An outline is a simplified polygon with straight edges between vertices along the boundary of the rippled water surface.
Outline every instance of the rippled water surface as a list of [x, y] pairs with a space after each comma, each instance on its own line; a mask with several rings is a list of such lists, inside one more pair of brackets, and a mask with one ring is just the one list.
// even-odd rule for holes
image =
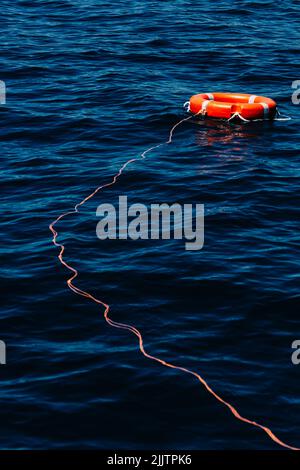
[[[193, 378], [144, 359], [132, 334], [109, 327], [103, 320], [103, 310], [69, 291], [65, 283], [68, 273], [57, 260], [48, 225], [60, 213], [71, 208], [95, 187], [110, 180], [122, 164], [152, 145], [166, 140], [170, 129], [183, 116], [182, 105], [192, 94], [208, 91], [236, 91], [271, 96], [292, 120], [241, 125], [217, 121], [188, 121], [178, 128], [172, 145], [160, 147], [147, 155], [147, 159], [131, 164], [117, 184], [89, 200], [78, 215], [66, 218], [59, 226], [59, 240], [66, 245], [66, 259], [80, 270], [79, 285], [110, 304], [113, 320], [136, 325], [142, 331], [148, 352], [203, 374], [211, 386], [249, 418], [265, 424], [290, 444], [300, 446], [300, 368], [291, 363], [291, 342], [299, 337], [299, 136], [300, 122], [299, 107], [291, 104], [291, 82], [299, 78], [300, 27], [299, 2], [177, 0], [160, 2], [140, 0], [107, 2], [99, 0], [2, 1], [0, 78], [7, 84], [7, 104], [1, 106], [2, 202], [2, 246], [0, 338], [7, 343], [7, 366], [1, 366], [1, 448], [35, 448], [278, 449], [263, 432], [238, 421]], [[97, 206], [102, 202], [115, 203], [118, 196], [127, 194], [129, 202], [205, 203], [205, 246], [200, 252], [185, 251], [183, 241], [99, 241], [95, 236]]]

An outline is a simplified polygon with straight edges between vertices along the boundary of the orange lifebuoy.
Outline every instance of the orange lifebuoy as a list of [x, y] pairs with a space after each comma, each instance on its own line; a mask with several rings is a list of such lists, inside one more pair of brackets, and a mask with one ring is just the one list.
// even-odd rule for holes
[[194, 114], [201, 114], [210, 117], [228, 119], [234, 116], [238, 116], [246, 120], [261, 119], [272, 119], [276, 116], [277, 105], [275, 101], [269, 98], [250, 94], [228, 93], [206, 93], [194, 95], [190, 98], [189, 107], [190, 112]]

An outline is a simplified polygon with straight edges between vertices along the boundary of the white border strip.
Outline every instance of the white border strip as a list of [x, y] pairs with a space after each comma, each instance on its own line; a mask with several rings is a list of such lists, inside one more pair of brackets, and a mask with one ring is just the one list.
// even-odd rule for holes
[[264, 115], [264, 119], [268, 119], [269, 117], [269, 110], [270, 112], [269, 105], [267, 104], [262, 102], [258, 103], [263, 106]]
[[257, 95], [251, 95], [249, 98], [248, 104], [249, 102], [249, 104], [253, 104], [254, 103], [256, 98], [257, 98]]
[[210, 102], [210, 100], [205, 100], [202, 102], [201, 113], [201, 114], [205, 114], [206, 112], [207, 107]]

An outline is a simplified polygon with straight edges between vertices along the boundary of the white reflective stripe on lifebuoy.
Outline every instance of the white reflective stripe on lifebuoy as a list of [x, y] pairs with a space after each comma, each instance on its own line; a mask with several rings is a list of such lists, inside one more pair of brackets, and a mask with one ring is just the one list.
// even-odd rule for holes
[[209, 93], [206, 93], [206, 95], [208, 98], [208, 100], [214, 100], [214, 98], [213, 94]]
[[257, 96], [258, 95], [251, 95], [249, 98], [249, 99], [248, 103], [251, 104], [253, 104], [254, 103]]
[[262, 103], [258, 103], [263, 106], [264, 116], [265, 119], [269, 117], [269, 105], [265, 103], [261, 102]]
[[205, 100], [202, 102], [201, 112], [203, 115], [206, 111], [207, 107], [210, 102], [210, 100]]

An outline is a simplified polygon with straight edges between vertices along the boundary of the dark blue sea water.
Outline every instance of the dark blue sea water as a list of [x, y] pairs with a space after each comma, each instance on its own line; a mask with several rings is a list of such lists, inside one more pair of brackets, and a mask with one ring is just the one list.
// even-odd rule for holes
[[[59, 226], [59, 241], [66, 245], [66, 259], [81, 271], [77, 284], [110, 304], [112, 319], [135, 325], [142, 331], [148, 352], [201, 373], [212, 387], [247, 417], [270, 427], [282, 439], [293, 445], [300, 446], [300, 367], [291, 363], [291, 342], [300, 338], [299, 299], [300, 107], [291, 103], [291, 81], [299, 79], [300, 25], [299, 2], [178, 0], [169, 1], [33, 0], [2, 1], [1, 7], [1, 78], [7, 85], [7, 104], [0, 107], [2, 240], [0, 339], [7, 343], [7, 366], [0, 366], [1, 385], [0, 448], [237, 449], [278, 449], [265, 433], [237, 420], [192, 377], [151, 362], [140, 354], [135, 336], [106, 325], [101, 308], [69, 291], [65, 283], [69, 273], [59, 263], [48, 225], [60, 213], [71, 208], [98, 185], [109, 181], [123, 163], [151, 146], [166, 140], [171, 126], [184, 116], [182, 105], [192, 94], [210, 91], [237, 91], [274, 97], [283, 113], [293, 117], [290, 121], [238, 124], [215, 121], [188, 121], [177, 129], [173, 144], [155, 149], [145, 160], [132, 164], [115, 186], [95, 196], [81, 210], [80, 215], [67, 217]], [[185, 251], [183, 241], [101, 241], [96, 238], [96, 207], [101, 203], [115, 203], [119, 195], [127, 195], [129, 203], [203, 203], [205, 207], [205, 245], [201, 251]]]

